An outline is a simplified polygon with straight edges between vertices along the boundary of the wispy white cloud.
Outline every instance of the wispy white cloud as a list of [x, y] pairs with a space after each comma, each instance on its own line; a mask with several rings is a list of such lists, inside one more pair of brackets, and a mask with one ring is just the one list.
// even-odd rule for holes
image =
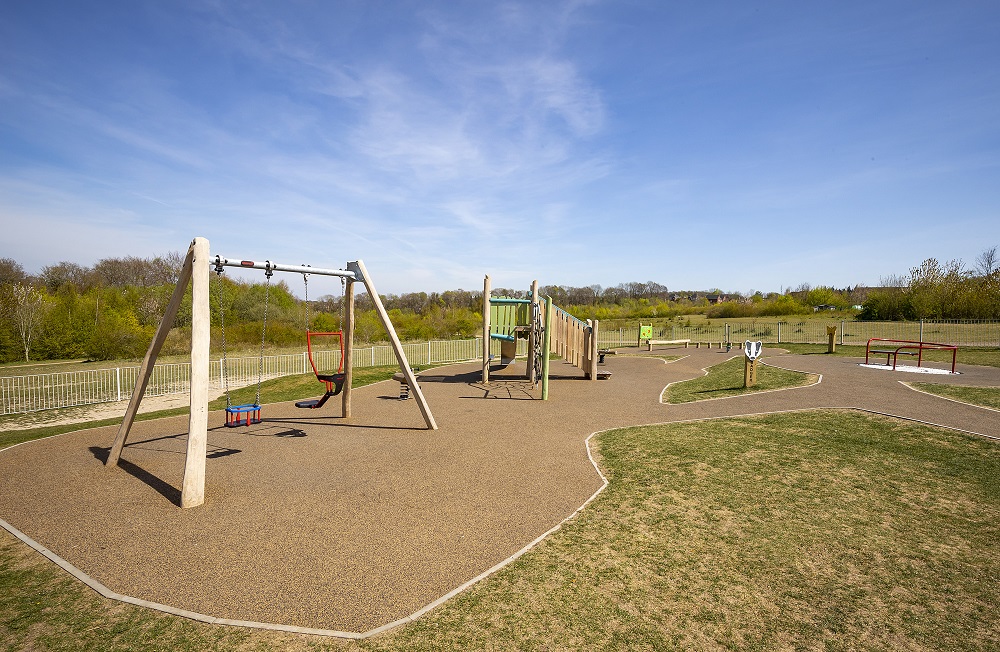
[[[679, 238], [700, 238], [707, 226], [731, 230], [747, 224], [769, 225], [788, 235], [787, 245], [809, 251], [823, 217], [852, 215], [858, 224], [929, 217], [940, 204], [980, 225], [983, 238], [999, 233], [988, 218], [1000, 199], [988, 182], [996, 173], [996, 122], [990, 112], [1000, 94], [985, 21], [926, 7], [902, 19], [877, 5], [788, 12], [765, 7], [680, 9], [664, 3], [537, 2], [380, 4], [215, 2], [152, 3], [95, 15], [0, 9], [0, 36], [8, 41], [0, 85], [0, 218], [18, 243], [28, 237], [27, 220], [46, 225], [51, 251], [69, 251], [78, 241], [96, 249], [118, 229], [126, 247], [182, 248], [193, 235], [204, 235], [231, 253], [327, 262], [362, 256], [372, 267], [400, 270], [400, 285], [426, 281], [426, 289], [477, 285], [484, 272], [550, 282], [609, 283], [645, 278], [668, 283], [706, 273], [694, 247], [678, 246]], [[711, 249], [726, 260], [740, 257], [739, 247], [722, 238]], [[645, 235], [621, 240], [599, 237], [624, 227]], [[587, 263], [598, 252], [609, 261], [596, 278]], [[498, 253], [514, 248], [517, 261]]]

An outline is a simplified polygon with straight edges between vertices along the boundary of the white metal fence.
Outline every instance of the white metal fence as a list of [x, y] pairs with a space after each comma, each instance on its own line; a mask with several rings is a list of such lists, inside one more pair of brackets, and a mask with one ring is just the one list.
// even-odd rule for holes
[[[130, 397], [137, 381], [140, 366], [32, 375], [0, 377], [0, 414], [5, 415], [126, 400]], [[264, 380], [278, 377], [312, 372], [307, 353], [252, 357], [228, 358], [226, 367], [230, 388], [240, 387], [256, 383], [259, 376]], [[482, 350], [481, 337], [470, 340], [435, 341], [402, 345], [411, 366], [463, 361], [478, 358]], [[160, 396], [188, 392], [190, 385], [190, 363], [155, 364], [144, 396]], [[396, 358], [390, 345], [354, 349], [354, 364], [356, 368], [396, 365]], [[337, 368], [340, 362], [340, 351], [313, 351], [317, 366], [322, 369]], [[210, 365], [210, 386], [217, 390], [222, 390], [222, 360], [213, 360]]]
[[[767, 343], [825, 343], [827, 325], [838, 325], [838, 344], [863, 345], [872, 337], [935, 342], [971, 346], [1000, 347], [1000, 322], [865, 322], [790, 318], [784, 321], [715, 321], [693, 325], [679, 324], [653, 327], [653, 338], [689, 339], [693, 341], [738, 342], [748, 339], [761, 340]], [[139, 371], [138, 366], [20, 376], [0, 377], [0, 414], [4, 415], [125, 400], [131, 396]], [[227, 359], [227, 367], [230, 387], [239, 387], [256, 383], [259, 371], [264, 380], [281, 376], [312, 373], [307, 353], [293, 354]], [[482, 356], [482, 338], [403, 344], [410, 366], [474, 360]], [[144, 396], [159, 396], [188, 392], [190, 384], [190, 365], [185, 363], [155, 365]], [[354, 364], [357, 368], [393, 365], [397, 363], [391, 347], [387, 345], [354, 349]], [[635, 345], [638, 334], [637, 328], [599, 329], [599, 347]], [[339, 351], [313, 351], [319, 367], [328, 369], [339, 366]], [[221, 389], [221, 361], [215, 360], [210, 365], [210, 382], [214, 388]], [[518, 340], [518, 355], [526, 355], [526, 340]]]
[[[827, 343], [826, 326], [837, 326], [837, 343], [843, 345], [865, 345], [870, 338], [882, 338], [955, 344], [961, 346], [1000, 347], [1000, 321], [959, 321], [873, 322], [787, 318], [787, 320], [713, 320], [707, 323], [673, 324], [653, 327], [653, 339], [687, 339], [705, 342], [742, 342], [746, 340], [760, 340], [766, 343]], [[639, 327], [611, 329], [602, 325], [599, 331], [599, 345], [603, 347], [636, 345]]]

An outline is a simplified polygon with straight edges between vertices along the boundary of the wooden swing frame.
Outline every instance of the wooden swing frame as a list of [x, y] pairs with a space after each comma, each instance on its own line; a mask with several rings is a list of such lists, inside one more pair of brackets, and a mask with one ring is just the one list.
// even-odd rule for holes
[[194, 239], [188, 249], [172, 296], [159, 327], [146, 353], [129, 403], [105, 464], [109, 468], [117, 466], [159, 353], [176, 317], [189, 282], [192, 288], [192, 319], [190, 408], [185, 467], [181, 491], [181, 508], [198, 506], [204, 503], [208, 420], [210, 328], [209, 282], [210, 272], [215, 265], [232, 266], [307, 274], [338, 276], [346, 280], [343, 366], [345, 379], [342, 395], [342, 417], [351, 417], [351, 366], [353, 351], [354, 300], [354, 282], [363, 283], [394, 349], [401, 370], [413, 392], [428, 429], [437, 430], [437, 425], [407, 360], [401, 344], [378, 293], [362, 261], [358, 260], [347, 263], [346, 269], [326, 269], [247, 260], [231, 260], [218, 256], [211, 258], [208, 239], [198, 237]]

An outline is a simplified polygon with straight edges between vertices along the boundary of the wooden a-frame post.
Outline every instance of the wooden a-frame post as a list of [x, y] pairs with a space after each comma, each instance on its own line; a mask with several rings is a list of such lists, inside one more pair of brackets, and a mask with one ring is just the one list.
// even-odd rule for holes
[[189, 281], [192, 285], [192, 323], [190, 407], [187, 450], [181, 496], [181, 507], [196, 507], [204, 502], [205, 467], [207, 437], [210, 325], [209, 296], [209, 241], [204, 238], [195, 238], [188, 249], [173, 295], [158, 329], [148, 349], [127, 409], [105, 464], [109, 467], [117, 465], [159, 353], [176, 316]]
[[[159, 353], [177, 314], [189, 282], [192, 286], [192, 313], [190, 407], [187, 447], [181, 493], [181, 508], [195, 507], [204, 503], [207, 441], [210, 335], [209, 281], [211, 266], [208, 239], [195, 237], [189, 248], [181, 269], [176, 286], [159, 327], [146, 353], [127, 409], [105, 464], [108, 468], [117, 466]], [[346, 370], [342, 401], [342, 413], [345, 418], [351, 416], [351, 392], [353, 349], [353, 334], [355, 319], [354, 281], [362, 281], [372, 299], [380, 319], [388, 334], [402, 371], [413, 391], [423, 417], [429, 429], [438, 429], [433, 416], [413, 373], [387, 313], [362, 261], [348, 263], [347, 270], [355, 273], [355, 279], [348, 279], [345, 291], [345, 323], [341, 328], [345, 335], [344, 365]], [[304, 271], [287, 266], [282, 271]]]
[[409, 364], [404, 351], [379, 295], [372, 282], [362, 261], [358, 260], [347, 264], [347, 270], [355, 272], [356, 277], [363, 282], [372, 301], [376, 311], [390, 339], [391, 344], [407, 384], [413, 393], [428, 429], [434, 430], [439, 429], [437, 425], [415, 376]]
[[491, 278], [487, 274], [484, 279], [483, 302], [482, 312], [483, 321], [482, 381], [484, 384], [489, 383], [490, 361], [490, 350], [491, 342], [490, 335], [491, 305], [490, 301], [491, 293]]
[[353, 376], [353, 339], [355, 320], [355, 307], [354, 280], [347, 278], [344, 293], [344, 322], [340, 326], [344, 343], [344, 354], [343, 367], [345, 375], [342, 393], [342, 415], [345, 419], [351, 417], [351, 396]]

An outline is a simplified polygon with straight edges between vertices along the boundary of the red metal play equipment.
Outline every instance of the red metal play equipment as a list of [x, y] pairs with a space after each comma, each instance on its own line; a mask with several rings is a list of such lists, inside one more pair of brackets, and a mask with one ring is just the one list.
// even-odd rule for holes
[[[865, 364], [869, 364], [869, 354], [887, 354], [886, 365], [888, 366], [891, 358], [892, 367], [895, 371], [898, 355], [917, 356], [918, 368], [922, 363], [922, 355], [924, 350], [951, 350], [953, 355], [951, 373], [956, 373], [955, 369], [957, 357], [957, 346], [953, 345], [936, 343], [878, 338], [870, 338], [867, 343]], [[883, 349], [871, 349], [872, 342], [888, 342], [890, 346]], [[899, 344], [894, 348], [890, 348], [895, 344]], [[916, 348], [916, 352], [910, 350]]]
[[[330, 397], [335, 396], [342, 391], [346, 376], [344, 372], [344, 343], [342, 331], [330, 332], [315, 332], [307, 331], [307, 348], [309, 360], [316, 378], [326, 386], [326, 391], [322, 398], [296, 402], [296, 407], [313, 409], [321, 407]], [[325, 369], [321, 371], [317, 366], [316, 359], [313, 349], [313, 338], [329, 338], [338, 337], [339, 347], [338, 367], [335, 373], [327, 373]]]

